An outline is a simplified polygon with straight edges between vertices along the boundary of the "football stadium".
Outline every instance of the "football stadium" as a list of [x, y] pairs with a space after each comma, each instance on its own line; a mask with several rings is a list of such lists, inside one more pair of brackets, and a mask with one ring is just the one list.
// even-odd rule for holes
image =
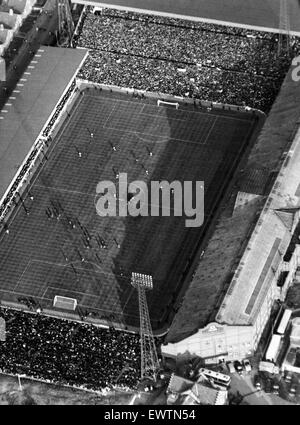
[[[24, 9], [18, 11], [12, 0], [0, 4], [1, 41], [0, 124], [0, 314], [6, 321], [6, 336], [0, 344], [0, 370], [5, 373], [98, 391], [115, 388], [135, 390], [141, 377], [150, 377], [162, 367], [163, 359], [199, 356], [207, 365], [254, 356], [275, 301], [284, 300], [298, 269], [298, 248], [300, 195], [299, 154], [300, 85], [293, 78], [293, 59], [300, 53], [300, 38], [293, 18], [289, 27], [283, 25], [282, 5], [275, 10], [279, 23], [269, 22], [270, 16], [253, 26], [256, 17], [249, 12], [250, 20], [238, 14], [221, 22], [216, 0], [203, 10], [192, 5], [184, 12], [179, 0], [172, 11], [167, 1], [137, 7], [135, 1], [101, 2], [24, 2]], [[142, 181], [149, 187], [152, 181], [204, 182], [204, 221], [201, 227], [185, 227], [185, 216], [100, 216], [96, 208], [99, 182], [110, 181], [117, 185], [121, 173], [126, 173], [129, 182]], [[116, 197], [128, 206], [135, 199], [129, 192], [126, 199]], [[149, 292], [144, 290], [146, 280], [151, 283]]]

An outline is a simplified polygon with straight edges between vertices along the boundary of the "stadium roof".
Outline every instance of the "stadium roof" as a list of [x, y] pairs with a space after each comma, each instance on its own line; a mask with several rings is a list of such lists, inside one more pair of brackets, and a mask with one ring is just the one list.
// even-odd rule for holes
[[64, 49], [42, 46], [33, 59], [22, 79], [3, 108], [0, 112], [0, 200], [11, 183], [13, 178], [42, 130], [59, 100], [67, 88], [75, 73], [87, 54], [87, 50], [83, 49]]
[[[267, 168], [272, 179], [278, 178], [268, 199], [260, 197], [255, 198], [245, 206], [236, 208], [232, 214], [232, 203], [228, 205], [226, 210], [222, 213], [215, 231], [207, 247], [192, 281], [185, 295], [184, 301], [172, 324], [167, 337], [167, 342], [176, 342], [192, 334], [214, 319], [221, 323], [241, 325], [251, 324], [259, 311], [272, 269], [276, 269], [289, 241], [290, 231], [286, 214], [284, 220], [282, 212], [293, 215], [300, 205], [300, 133], [299, 129], [300, 105], [300, 84], [292, 81], [290, 70], [255, 145], [250, 154], [242, 178], [247, 174], [248, 170]], [[258, 214], [265, 203], [268, 207], [260, 218]], [[253, 232], [255, 224], [260, 226]]]
[[[238, 25], [271, 31], [279, 28], [280, 4], [280, 0], [250, 0], [252, 1], [243, 0], [143, 0], [76, 0], [76, 3], [80, 3], [126, 10], [137, 11], [146, 13], [164, 15], [189, 19], [199, 21], [205, 21], [215, 22]], [[300, 6], [298, 0], [289, 0], [289, 16], [291, 33], [295, 32], [300, 34]]]

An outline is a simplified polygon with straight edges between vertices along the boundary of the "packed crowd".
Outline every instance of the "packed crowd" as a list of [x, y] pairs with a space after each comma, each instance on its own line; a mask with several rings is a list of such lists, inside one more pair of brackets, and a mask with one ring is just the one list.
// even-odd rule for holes
[[274, 99], [274, 90], [278, 91], [280, 85], [270, 80], [265, 81], [262, 77], [257, 77], [254, 82], [250, 75], [235, 73], [214, 68], [191, 66], [183, 64], [143, 58], [134, 56], [124, 56], [112, 53], [92, 51], [78, 75], [81, 79], [93, 82], [161, 93], [165, 93], [176, 96], [191, 97], [207, 101], [254, 107], [266, 111]]
[[71, 96], [74, 90], [76, 90], [76, 80], [74, 79], [67, 91], [56, 107], [55, 111], [51, 117], [47, 126], [43, 133], [43, 137], [48, 137], [57, 119], [65, 105]]
[[198, 23], [162, 17], [157, 17], [103, 9], [101, 15], [94, 15], [91, 11], [86, 14], [82, 28], [77, 41], [77, 45], [92, 50], [89, 57], [78, 74], [80, 78], [99, 83], [107, 84], [197, 98], [204, 100], [248, 106], [268, 111], [274, 100], [289, 66], [290, 58], [300, 50], [300, 41], [297, 37], [292, 39], [290, 54], [285, 52], [278, 56], [278, 35], [204, 23]]
[[0, 342], [0, 371], [12, 374], [23, 374], [30, 377], [56, 383], [74, 386], [97, 391], [118, 387], [127, 390], [135, 388], [140, 377], [140, 353], [139, 336], [111, 329], [104, 329], [91, 325], [47, 317], [39, 314], [32, 314], [6, 309], [0, 309], [0, 315], [6, 320], [6, 342]]

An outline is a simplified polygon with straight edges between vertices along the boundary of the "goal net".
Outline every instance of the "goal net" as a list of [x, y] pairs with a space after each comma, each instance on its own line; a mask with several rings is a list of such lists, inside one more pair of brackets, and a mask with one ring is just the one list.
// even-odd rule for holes
[[68, 297], [60, 296], [57, 295], [54, 297], [53, 306], [54, 307], [62, 309], [75, 311], [74, 310], [76, 309], [77, 305], [77, 299]]
[[161, 100], [157, 100], [157, 104], [158, 108], [162, 103], [162, 105], [166, 104], [164, 105], [174, 106], [177, 110], [179, 107], [179, 103], [177, 102], [170, 102]]

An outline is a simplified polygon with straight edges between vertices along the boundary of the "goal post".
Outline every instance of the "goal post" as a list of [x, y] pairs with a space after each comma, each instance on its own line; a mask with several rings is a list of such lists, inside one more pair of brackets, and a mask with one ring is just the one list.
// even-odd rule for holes
[[54, 298], [53, 305], [53, 307], [67, 310], [74, 311], [76, 311], [75, 310], [77, 306], [77, 299], [73, 298], [56, 295]]
[[159, 99], [157, 100], [157, 104], [158, 108], [161, 104], [169, 105], [170, 106], [174, 106], [177, 110], [179, 107], [179, 103], [177, 102], [164, 101]]

